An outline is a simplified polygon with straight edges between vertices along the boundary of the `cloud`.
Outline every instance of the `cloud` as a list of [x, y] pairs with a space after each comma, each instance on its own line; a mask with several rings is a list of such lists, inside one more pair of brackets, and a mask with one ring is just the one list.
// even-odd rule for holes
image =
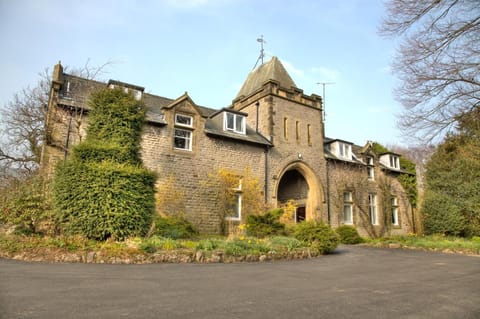
[[334, 82], [339, 80], [341, 75], [340, 71], [336, 69], [320, 66], [322, 67], [312, 67], [310, 71], [314, 74], [319, 75], [319, 80], [323, 82]]
[[291, 63], [282, 59], [281, 60], [282, 64], [290, 75], [294, 75], [294, 77], [304, 77], [305, 73], [303, 70], [297, 68]]

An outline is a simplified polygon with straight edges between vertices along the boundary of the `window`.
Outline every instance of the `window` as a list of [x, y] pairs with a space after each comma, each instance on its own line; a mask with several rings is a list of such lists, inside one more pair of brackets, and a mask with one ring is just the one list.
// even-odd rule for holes
[[238, 114], [230, 113], [226, 112], [225, 114], [224, 121], [224, 130], [226, 130], [233, 131], [237, 133], [245, 134], [245, 127], [246, 129], [245, 122], [245, 116]]
[[376, 195], [374, 194], [369, 194], [368, 198], [368, 202], [369, 210], [370, 221], [372, 225], [378, 225], [377, 209], [376, 204]]
[[307, 135], [308, 145], [310, 146], [312, 145], [311, 136], [311, 125], [309, 124], [307, 124]]
[[400, 168], [399, 161], [399, 157], [395, 155], [390, 155], [390, 167], [393, 168], [399, 169]]
[[179, 149], [191, 151], [192, 149], [192, 132], [190, 131], [177, 128], [175, 128], [174, 137], [174, 148]]
[[392, 225], [398, 226], [399, 225], [398, 214], [398, 201], [397, 197], [392, 197], [391, 200], [391, 206], [392, 212], [391, 210], [392, 216]]
[[288, 124], [288, 118], [285, 117], [283, 122], [285, 123], [283, 123], [284, 127], [284, 139], [287, 140], [288, 140], [288, 128], [287, 130]]
[[180, 126], [189, 127], [193, 127], [193, 119], [191, 116], [179, 114], [175, 114], [175, 124]]
[[233, 195], [233, 199], [231, 203], [229, 204], [227, 208], [228, 214], [226, 218], [228, 220], [236, 221], [240, 221], [241, 220], [242, 200], [242, 179], [240, 178], [239, 180], [238, 187], [232, 189], [236, 192]]
[[374, 173], [373, 158], [371, 157], [366, 157], [367, 167], [367, 172], [369, 181], [370, 180], [374, 180]]
[[343, 193], [344, 205], [343, 204], [344, 219], [344, 223], [347, 224], [353, 224], [353, 210], [352, 193], [348, 191]]
[[299, 128], [299, 121], [296, 121], [296, 141], [298, 142], [300, 141]]
[[351, 147], [349, 144], [341, 143], [339, 141], [338, 146], [338, 153], [340, 157], [347, 159], [351, 159]]

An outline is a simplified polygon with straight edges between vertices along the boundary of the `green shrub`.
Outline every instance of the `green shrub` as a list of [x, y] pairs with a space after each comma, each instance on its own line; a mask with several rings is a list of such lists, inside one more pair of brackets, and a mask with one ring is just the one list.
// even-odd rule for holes
[[46, 227], [39, 227], [44, 223], [52, 220], [52, 214], [49, 194], [47, 190], [48, 186], [40, 176], [34, 174], [22, 180], [13, 180], [9, 183], [0, 189], [0, 222], [16, 226], [15, 233], [28, 235], [44, 231]]
[[285, 224], [281, 223], [279, 220], [282, 214], [283, 214], [283, 210], [279, 209], [275, 209], [265, 213], [261, 215], [251, 215], [247, 216], [246, 224], [247, 226], [247, 235], [256, 237], [261, 238], [269, 236], [280, 235], [285, 235]]
[[119, 239], [145, 235], [152, 221], [155, 206], [154, 195], [155, 174], [142, 167], [139, 153], [141, 130], [145, 114], [145, 107], [143, 102], [135, 100], [131, 94], [126, 94], [122, 90], [106, 88], [93, 93], [90, 105], [89, 124], [85, 141], [74, 147], [71, 157], [57, 166], [54, 179], [53, 199], [58, 225], [61, 230], [71, 234], [79, 234], [91, 239], [102, 240], [109, 238]]
[[154, 219], [154, 230], [153, 234], [156, 235], [168, 238], [176, 239], [181, 238], [191, 238], [198, 234], [193, 225], [187, 220], [185, 218], [172, 216], [168, 217], [164, 217], [157, 215]]
[[70, 234], [79, 234], [91, 239], [102, 240], [112, 237], [116, 239], [145, 235], [152, 221], [154, 210], [154, 192], [155, 174], [145, 169], [133, 166], [108, 162], [83, 164], [77, 161], [67, 161], [58, 165], [56, 171], [53, 195], [55, 206], [57, 210], [57, 221], [60, 228]]
[[302, 242], [295, 238], [282, 236], [275, 236], [268, 238], [268, 241], [270, 245], [270, 247], [274, 250], [280, 250], [293, 251], [299, 248], [304, 247], [304, 245]]
[[363, 242], [363, 240], [358, 233], [355, 227], [347, 225], [343, 225], [334, 230], [339, 235], [340, 241], [343, 244], [358, 244]]
[[452, 201], [451, 197], [444, 196], [432, 191], [427, 191], [425, 197], [422, 210], [422, 214], [424, 217], [424, 231], [426, 235], [435, 234], [453, 235], [454, 236], [463, 235], [467, 226], [466, 220], [462, 214], [457, 204]]
[[331, 252], [338, 246], [339, 240], [339, 236], [334, 232], [330, 226], [321, 222], [308, 221], [304, 221], [296, 225], [294, 229], [294, 237], [299, 240], [309, 245], [316, 252], [321, 254], [325, 254]]

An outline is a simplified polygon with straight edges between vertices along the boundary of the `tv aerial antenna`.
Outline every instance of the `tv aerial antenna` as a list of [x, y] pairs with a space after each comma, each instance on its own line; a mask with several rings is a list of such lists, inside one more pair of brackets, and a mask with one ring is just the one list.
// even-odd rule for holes
[[255, 69], [260, 60], [262, 65], [264, 62], [265, 53], [264, 52], [264, 44], [268, 43], [264, 40], [264, 36], [262, 34], [258, 39], [257, 37], [257, 42], [259, 42], [261, 46], [260, 54], [252, 70]]
[[315, 84], [320, 85], [322, 85], [322, 95], [323, 113], [323, 119], [324, 123], [326, 119], [326, 108], [325, 93], [325, 89], [326, 85], [332, 85], [336, 83], [334, 82], [318, 82]]

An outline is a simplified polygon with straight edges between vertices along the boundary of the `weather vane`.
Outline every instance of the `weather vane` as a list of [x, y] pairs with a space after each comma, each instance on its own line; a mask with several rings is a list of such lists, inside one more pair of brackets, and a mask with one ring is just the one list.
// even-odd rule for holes
[[258, 39], [257, 37], [257, 42], [259, 42], [261, 46], [260, 54], [253, 68], [254, 70], [257, 65], [260, 60], [262, 65], [264, 62], [265, 53], [264, 52], [264, 44], [268, 43], [264, 40], [264, 36], [262, 34]]

